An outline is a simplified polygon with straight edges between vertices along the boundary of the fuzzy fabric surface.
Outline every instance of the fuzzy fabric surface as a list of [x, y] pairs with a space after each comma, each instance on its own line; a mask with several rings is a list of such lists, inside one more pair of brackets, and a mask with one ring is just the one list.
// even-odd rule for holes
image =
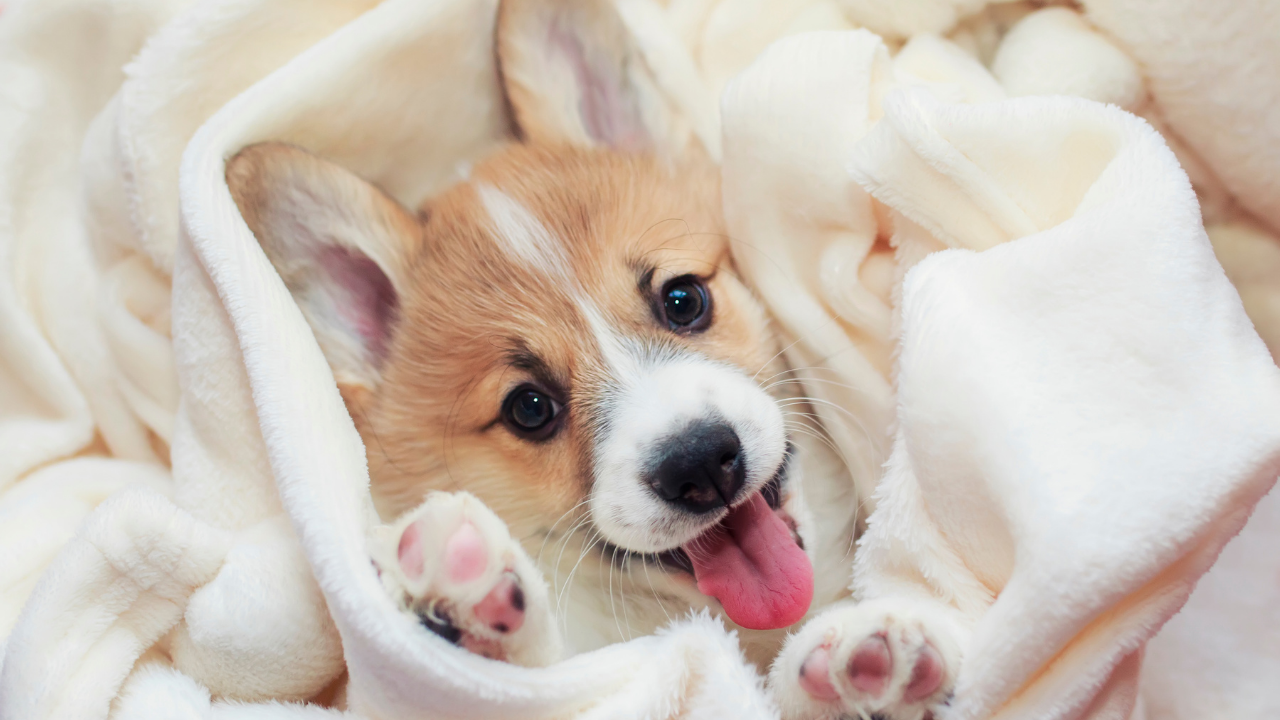
[[[1280, 708], [1272, 683], [1275, 656], [1258, 637], [1272, 638], [1278, 601], [1265, 543], [1274, 533], [1268, 508], [1226, 554], [1233, 561], [1208, 579], [1193, 604], [1148, 651], [1149, 669], [1139, 673], [1144, 644], [1182, 607], [1198, 581], [1274, 483], [1280, 459], [1280, 376], [1213, 252], [1191, 185], [1164, 140], [1144, 121], [1115, 107], [1071, 97], [1000, 98], [1000, 86], [979, 64], [943, 41], [918, 36], [892, 59], [879, 38], [868, 33], [834, 33], [779, 41], [731, 84], [724, 101], [726, 210], [745, 270], [795, 339], [797, 366], [809, 368], [813, 392], [830, 402], [823, 421], [845, 431], [847, 456], [866, 457], [865, 432], [874, 415], [850, 415], [872, 369], [846, 360], [882, 332], [895, 336], [893, 440], [853, 573], [857, 598], [929, 598], [967, 614], [975, 627], [947, 718], [1195, 717], [1211, 708], [1237, 708], [1234, 717], [1267, 717]], [[1211, 684], [1194, 681], [1194, 667], [1223, 668]], [[1098, 92], [1131, 84], [1097, 71]], [[895, 282], [876, 278], [876, 263], [892, 263]], [[1237, 582], [1258, 591], [1246, 604], [1231, 589]], [[769, 140], [780, 126], [793, 130], [784, 141]], [[889, 209], [889, 218], [872, 210], [872, 197]], [[814, 289], [797, 301], [795, 285]]]
[[[1266, 347], [1280, 355], [1280, 253], [1274, 203], [1280, 144], [1269, 140], [1280, 108], [1280, 63], [1233, 64], [1221, 45], [1275, 54], [1276, 12], [1261, 0], [1214, 14], [1211, 3], [1110, 0], [1075, 8], [960, 0], [789, 0], [762, 7], [734, 0], [617, 0], [669, 102], [724, 167], [725, 206], [739, 264], [771, 309], [834, 441], [862, 483], [879, 487], [856, 567], [827, 568], [827, 582], [851, 583], [862, 597], [920, 596], [961, 609], [976, 628], [950, 715], [959, 718], [1264, 718], [1277, 716], [1280, 498], [1267, 496], [1280, 463], [1280, 376]], [[363, 448], [312, 333], [235, 208], [224, 179], [225, 160], [250, 142], [288, 140], [361, 173], [410, 206], [448, 185], [474, 160], [509, 139], [491, 48], [496, 0], [23, 0], [0, 10], [0, 569], [0, 718], [771, 718], [778, 712], [731, 635], [708, 616], [538, 670], [495, 663], [454, 648], [400, 614], [378, 584], [364, 547], [373, 512]]]

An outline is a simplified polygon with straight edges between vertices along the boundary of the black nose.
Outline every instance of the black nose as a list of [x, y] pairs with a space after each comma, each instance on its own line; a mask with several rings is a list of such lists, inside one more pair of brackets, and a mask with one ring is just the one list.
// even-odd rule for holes
[[667, 501], [695, 513], [703, 513], [729, 505], [743, 486], [745, 474], [740, 442], [736, 434], [728, 424], [720, 421], [702, 421], [693, 424], [683, 431], [661, 442], [646, 479], [658, 496]]

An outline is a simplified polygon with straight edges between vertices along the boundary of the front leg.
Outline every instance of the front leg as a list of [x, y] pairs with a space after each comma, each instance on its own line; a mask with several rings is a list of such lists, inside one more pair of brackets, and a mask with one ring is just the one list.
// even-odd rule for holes
[[880, 718], [884, 720], [924, 720], [949, 701], [968, 636], [968, 628], [953, 609], [933, 601], [890, 598], [858, 603], [850, 601], [835, 605], [805, 624], [786, 644], [770, 670], [769, 687], [782, 710], [783, 720], [835, 720], [839, 718]]
[[547, 583], [518, 542], [512, 539], [505, 524], [475, 497], [467, 493], [434, 492], [428, 495], [424, 503], [388, 526], [377, 527], [372, 534], [370, 552], [388, 593], [400, 608], [440, 636], [476, 654], [525, 666], [544, 666], [561, 659], [561, 640], [550, 603]]

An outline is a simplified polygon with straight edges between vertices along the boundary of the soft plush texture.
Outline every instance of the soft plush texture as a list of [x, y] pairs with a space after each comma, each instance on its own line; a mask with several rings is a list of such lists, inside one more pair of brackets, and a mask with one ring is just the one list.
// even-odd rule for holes
[[[977, 626], [948, 717], [1131, 717], [1138, 705], [1138, 650], [1174, 613], [1280, 472], [1280, 375], [1244, 312], [1241, 301], [1214, 257], [1190, 184], [1160, 137], [1139, 118], [1080, 99], [1037, 98], [973, 105], [939, 103], [938, 94], [894, 85], [906, 68], [935, 67], [949, 52], [941, 42], [906, 48], [892, 64], [876, 37], [834, 33], [780, 42], [734, 83], [725, 99], [726, 210], [747, 271], [797, 339], [797, 356], [831, 357], [825, 336], [804, 326], [867, 325], [859, 308], [846, 303], [872, 238], [890, 231], [868, 207], [867, 192], [893, 210], [892, 241], [904, 279], [900, 287], [896, 431], [875, 511], [856, 557], [855, 592], [861, 598], [917, 596], [936, 600], [966, 613]], [[1153, 668], [1178, 667], [1180, 683], [1147, 672], [1154, 717], [1193, 717], [1188, 707], [1245, 707], [1241, 694], [1268, 708], [1271, 658], [1248, 667], [1232, 651], [1259, 655], [1262, 646], [1234, 625], [1217, 642], [1192, 641], [1184, 630], [1153, 648]], [[843, 272], [839, 284], [804, 283], [821, 289], [809, 304], [794, 301], [797, 235], [823, 251], [823, 272]], [[1191, 682], [1188, 657], [1234, 669], [1231, 682], [1218, 685]], [[986, 84], [957, 63], [955, 99], [981, 95]], [[810, 392], [849, 409], [845, 387], [814, 382]], [[861, 188], [823, 182], [842, 160]], [[831, 125], [846, 128], [845, 144], [830, 150]], [[794, 128], [785, 143], [767, 141], [776, 127]], [[810, 221], [827, 231], [801, 236]], [[840, 215], [815, 216], [821, 207], [839, 208]], [[840, 426], [842, 413], [827, 411], [826, 421]], [[826, 361], [848, 373], [849, 363]]]
[[[888, 460], [854, 585], [863, 595], [912, 594], [960, 605], [978, 629], [953, 712], [960, 717], [1135, 717], [1139, 647], [1170, 617], [1276, 475], [1278, 373], [1243, 311], [1278, 348], [1266, 169], [1278, 151], [1243, 133], [1198, 140], [1178, 93], [1135, 91], [1134, 67], [1155, 79], [1162, 59], [1129, 23], [1145, 5], [1137, 0], [1087, 4], [1102, 33], [1068, 10], [982, 9], [982, 2], [784, 2], [753, 16], [749, 2], [623, 0], [618, 4], [673, 106], [725, 165], [725, 199], [740, 262], [774, 313], [837, 444], [861, 481], [873, 485]], [[491, 662], [450, 647], [397, 612], [375, 579], [363, 546], [371, 510], [363, 450], [314, 338], [235, 208], [222, 177], [225, 159], [251, 141], [284, 139], [340, 162], [414, 205], [507, 137], [491, 52], [494, 0], [210, 0], [27, 0], [0, 17], [0, 549], [0, 716], [90, 718], [434, 717], [772, 717], [777, 713], [728, 633], [713, 618], [684, 619], [667, 631], [534, 671]], [[1269, 717], [1280, 695], [1267, 687], [1276, 654], [1258, 628], [1274, 627], [1275, 603], [1248, 603], [1230, 590], [1274, 573], [1275, 510], [1266, 505], [1150, 648], [1140, 684], [1149, 718], [1199, 718], [1220, 702], [1238, 717]], [[1065, 91], [1167, 118], [1204, 166], [1259, 217], [1233, 215], [1204, 234], [1190, 183], [1158, 135], [1132, 115], [1082, 99], [1005, 98]], [[1240, 108], [1240, 124], [1276, 108], [1254, 92], [1268, 68], [1255, 69], [1209, 106]], [[1264, 43], [1269, 11], [1258, 5], [1253, 26], [1225, 14], [1249, 43]], [[991, 40], [996, 76], [965, 48], [961, 36]], [[849, 583], [849, 564], [818, 569], [817, 583]], [[1212, 666], [1215, 683], [1195, 684], [1192, 657]], [[1083, 514], [1063, 497], [1109, 511]], [[855, 502], [847, 490], [822, 501]], [[1066, 74], [1056, 57], [1079, 60]]]
[[[854, 576], [864, 598], [904, 592], [913, 582], [963, 610], [982, 608], [951, 709], [954, 717], [1072, 717], [1107, 697], [1119, 705], [1136, 700], [1135, 651], [1174, 613], [1280, 471], [1280, 374], [1253, 329], [1200, 226], [1194, 195], [1158, 136], [1135, 117], [1077, 101], [1037, 99], [971, 109], [942, 107], [922, 97], [886, 100], [886, 118], [867, 144], [896, 145], [894, 153], [858, 153], [853, 168], [872, 192], [954, 249], [923, 260], [908, 276], [903, 289], [897, 432], [894, 455], [880, 489], [880, 511], [859, 549]], [[991, 226], [969, 237], [948, 231], [958, 211], [991, 219]], [[943, 186], [925, 195], [903, 170], [917, 160]], [[1027, 182], [1027, 175], [1046, 165], [1062, 169], [1054, 183]], [[1017, 143], [1023, 128], [1036, 127], [1034, 142]], [[1036, 641], [1010, 641], [1015, 626]]]
[[[1089, 18], [1146, 70], [1150, 93], [1173, 132], [1201, 157], [1245, 209], [1268, 225], [1273, 233], [1280, 233], [1280, 85], [1276, 81], [1276, 68], [1280, 66], [1280, 5], [1264, 0], [1221, 3], [1205, 0], [1083, 0]], [[1205, 52], [1210, 46], [1220, 51]]]

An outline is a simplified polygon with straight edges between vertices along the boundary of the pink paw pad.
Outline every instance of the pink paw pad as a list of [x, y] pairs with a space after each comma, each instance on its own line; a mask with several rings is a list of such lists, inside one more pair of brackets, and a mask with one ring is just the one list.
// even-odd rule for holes
[[800, 670], [799, 681], [800, 687], [815, 700], [827, 702], [836, 701], [839, 697], [837, 691], [831, 682], [829, 671], [830, 651], [828, 646], [823, 645], [814, 649], [805, 660]]
[[488, 551], [483, 538], [475, 526], [469, 522], [463, 522], [447, 541], [444, 556], [446, 574], [450, 581], [456, 583], [463, 583], [476, 579], [484, 573], [488, 562]]
[[893, 661], [887, 641], [883, 636], [877, 635], [866, 639], [855, 648], [846, 669], [851, 683], [854, 688], [873, 697], [877, 697], [883, 693], [892, 674], [893, 668]]
[[525, 613], [525, 600], [523, 591], [514, 573], [507, 572], [493, 589], [472, 609], [475, 617], [494, 631], [503, 634], [517, 631], [523, 624]]
[[925, 643], [921, 648], [907, 686], [904, 692], [904, 699], [909, 702], [916, 702], [924, 699], [934, 694], [942, 684], [945, 673], [944, 663], [939, 653], [930, 644]]
[[421, 529], [419, 523], [414, 522], [403, 531], [398, 546], [398, 559], [402, 570], [407, 578], [416, 580], [422, 575], [424, 562], [422, 547]]

